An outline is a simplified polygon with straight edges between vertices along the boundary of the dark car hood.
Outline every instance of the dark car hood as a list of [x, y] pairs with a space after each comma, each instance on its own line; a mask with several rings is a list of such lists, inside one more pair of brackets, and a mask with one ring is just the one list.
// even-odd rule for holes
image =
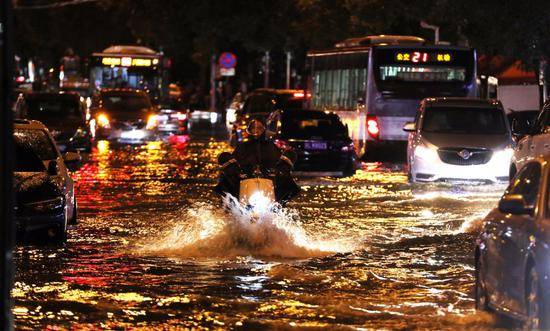
[[483, 135], [471, 134], [457, 134], [431, 133], [423, 132], [422, 137], [430, 143], [438, 147], [457, 147], [470, 148], [493, 149], [501, 149], [511, 144], [511, 138], [506, 134]]
[[51, 176], [44, 172], [15, 172], [14, 175], [13, 186], [17, 205], [44, 200], [51, 199], [62, 195], [61, 184], [58, 176]]

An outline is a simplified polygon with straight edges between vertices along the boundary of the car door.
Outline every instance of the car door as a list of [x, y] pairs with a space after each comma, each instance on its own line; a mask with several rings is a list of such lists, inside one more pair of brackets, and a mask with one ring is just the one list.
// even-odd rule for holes
[[[499, 248], [501, 275], [500, 291], [502, 294], [502, 305], [507, 309], [518, 314], [522, 312], [525, 295], [524, 282], [525, 272], [525, 260], [530, 242], [530, 237], [534, 232], [536, 224], [536, 215], [508, 215], [498, 224], [496, 234]], [[522, 195], [527, 205], [536, 206], [539, 200], [539, 194], [541, 191], [542, 165], [537, 161], [526, 164], [521, 172], [520, 176], [516, 177], [506, 194], [517, 194]], [[535, 212], [538, 208], [534, 208]]]

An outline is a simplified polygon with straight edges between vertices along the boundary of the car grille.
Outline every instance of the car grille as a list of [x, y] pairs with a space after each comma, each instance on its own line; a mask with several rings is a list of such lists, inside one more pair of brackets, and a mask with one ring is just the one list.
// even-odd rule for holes
[[454, 165], [459, 165], [463, 166], [472, 165], [478, 165], [485, 164], [491, 160], [492, 154], [492, 150], [482, 149], [456, 148], [444, 148], [437, 151], [442, 162]]

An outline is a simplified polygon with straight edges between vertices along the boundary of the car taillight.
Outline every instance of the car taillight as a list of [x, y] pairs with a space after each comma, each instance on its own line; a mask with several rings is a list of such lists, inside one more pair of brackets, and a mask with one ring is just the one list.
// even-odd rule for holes
[[294, 149], [293, 148], [288, 142], [283, 140], [277, 139], [275, 139], [274, 142], [275, 145], [280, 149], [285, 151], [290, 150]]
[[380, 133], [380, 129], [378, 121], [376, 116], [372, 115], [368, 115], [367, 118], [367, 131], [370, 137], [374, 139], [379, 139]]

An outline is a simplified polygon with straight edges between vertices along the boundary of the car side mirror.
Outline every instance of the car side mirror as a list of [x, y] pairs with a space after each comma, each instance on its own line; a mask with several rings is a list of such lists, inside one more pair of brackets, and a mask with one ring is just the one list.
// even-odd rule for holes
[[82, 159], [80, 154], [78, 153], [72, 152], [68, 152], [63, 155], [63, 159], [67, 167], [71, 170], [75, 170], [77, 166], [78, 166]]
[[533, 213], [534, 207], [531, 205], [527, 205], [522, 195], [508, 195], [503, 197], [499, 202], [498, 209], [503, 213], [507, 213], [517, 215], [529, 215]]
[[218, 164], [221, 165], [222, 165], [226, 163], [230, 160], [232, 159], [232, 154], [228, 152], [222, 152], [218, 157]]
[[403, 126], [403, 130], [406, 132], [414, 132], [416, 130], [416, 126], [414, 122], [408, 122]]
[[511, 129], [512, 133], [514, 136], [521, 137], [531, 134], [532, 128], [529, 122], [530, 121], [524, 120], [522, 121], [517, 118], [512, 119]]
[[48, 174], [54, 176], [58, 174], [59, 170], [59, 168], [56, 160], [51, 160], [50, 162], [49, 160], [47, 171]]

